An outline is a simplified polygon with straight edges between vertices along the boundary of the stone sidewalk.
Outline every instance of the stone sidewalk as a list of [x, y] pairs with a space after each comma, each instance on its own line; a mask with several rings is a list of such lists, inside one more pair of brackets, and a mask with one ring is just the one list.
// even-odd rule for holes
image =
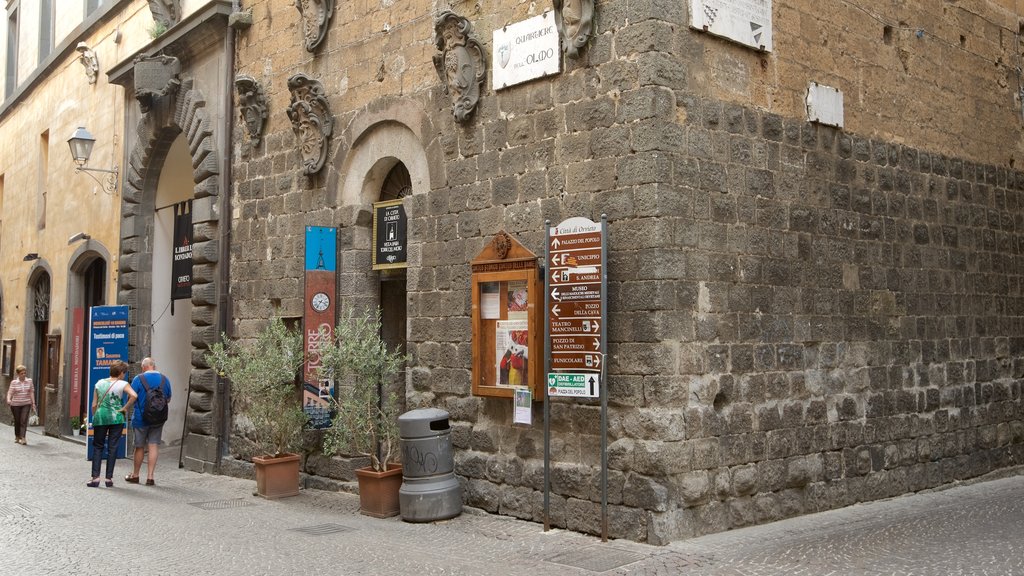
[[377, 520], [359, 514], [357, 496], [306, 489], [299, 496], [273, 502], [253, 497], [254, 481], [178, 470], [176, 447], [165, 450], [159, 463], [155, 488], [123, 483], [131, 464], [119, 461], [114, 488], [86, 488], [89, 472], [82, 444], [30, 433], [28, 446], [15, 445], [11, 427], [0, 425], [0, 458], [5, 464], [0, 479], [0, 573], [20, 576], [83, 573], [147, 575], [296, 575], [311, 574], [371, 575], [500, 575], [675, 574], [713, 575], [808, 574], [1024, 574], [1024, 476], [1020, 475], [834, 511], [655, 547], [621, 540], [602, 544], [599, 538], [555, 529], [545, 534], [541, 525], [469, 510], [451, 521], [412, 525], [397, 519]]

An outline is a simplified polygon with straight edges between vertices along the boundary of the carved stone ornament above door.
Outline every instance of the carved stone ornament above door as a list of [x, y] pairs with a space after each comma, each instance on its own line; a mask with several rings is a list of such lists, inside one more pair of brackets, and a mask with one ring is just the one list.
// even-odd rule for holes
[[287, 110], [288, 115], [298, 139], [299, 150], [302, 160], [303, 172], [308, 175], [317, 173], [323, 166], [326, 160], [330, 137], [333, 130], [333, 121], [322, 84], [302, 73], [297, 73], [288, 79], [288, 87], [291, 94], [291, 103]]
[[563, 53], [568, 57], [574, 59], [579, 58], [582, 50], [586, 45], [593, 31], [594, 0], [553, 0], [556, 14], [556, 25], [560, 34]]
[[303, 39], [305, 48], [308, 52], [314, 52], [326, 37], [330, 21], [334, 11], [334, 0], [296, 0], [295, 5], [299, 11], [302, 22]]
[[467, 19], [447, 10], [440, 13], [435, 23], [435, 45], [441, 53], [434, 55], [433, 60], [438, 73], [451, 100], [453, 114], [456, 120], [461, 123], [467, 120], [479, 102], [480, 88], [486, 76], [486, 60], [482, 46], [472, 35], [472, 25]]
[[177, 58], [164, 55], [149, 57], [140, 57], [135, 60], [134, 67], [134, 76], [135, 98], [139, 101], [141, 112], [148, 113], [156, 99], [167, 95], [176, 91], [181, 83], [179, 76], [181, 69], [180, 63]]
[[268, 114], [268, 107], [264, 91], [259, 83], [252, 76], [240, 75], [234, 80], [239, 99], [238, 100], [241, 117], [248, 133], [252, 146], [257, 146], [261, 140], [264, 124]]

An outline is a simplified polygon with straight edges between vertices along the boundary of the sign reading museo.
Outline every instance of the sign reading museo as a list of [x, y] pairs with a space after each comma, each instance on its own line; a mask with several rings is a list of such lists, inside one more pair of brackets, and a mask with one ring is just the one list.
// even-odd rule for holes
[[546, 12], [541, 15], [497, 29], [493, 33], [492, 76], [492, 89], [498, 90], [534, 79], [559, 73], [561, 52], [559, 48], [559, 36], [552, 12]]

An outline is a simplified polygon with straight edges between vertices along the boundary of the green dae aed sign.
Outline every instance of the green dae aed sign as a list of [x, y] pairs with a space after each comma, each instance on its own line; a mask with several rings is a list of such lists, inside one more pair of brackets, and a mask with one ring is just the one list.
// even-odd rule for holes
[[594, 397], [598, 397], [600, 393], [600, 379], [599, 374], [593, 373], [549, 373], [547, 377], [548, 391], [549, 396]]

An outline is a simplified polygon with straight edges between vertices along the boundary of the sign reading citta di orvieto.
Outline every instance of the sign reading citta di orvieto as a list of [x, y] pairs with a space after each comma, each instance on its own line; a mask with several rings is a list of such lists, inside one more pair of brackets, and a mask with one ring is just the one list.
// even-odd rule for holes
[[559, 37], [553, 13], [547, 12], [541, 15], [497, 29], [493, 33], [492, 68], [492, 89], [498, 90], [534, 79], [560, 73], [561, 52], [559, 48]]

